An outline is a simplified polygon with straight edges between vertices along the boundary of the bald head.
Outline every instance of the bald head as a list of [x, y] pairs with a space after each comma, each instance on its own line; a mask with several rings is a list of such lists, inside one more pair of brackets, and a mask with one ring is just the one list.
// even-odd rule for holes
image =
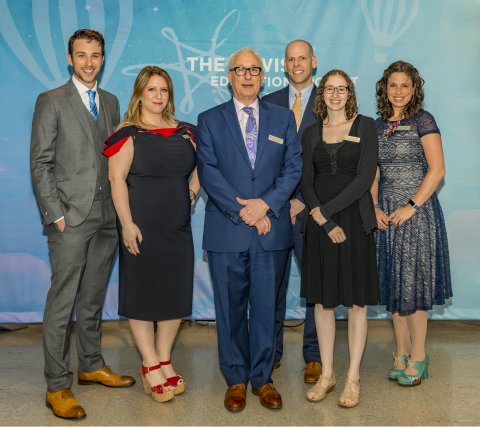
[[285, 50], [285, 69], [289, 77], [289, 82], [296, 90], [302, 90], [312, 84], [313, 80], [313, 71], [317, 65], [317, 60], [314, 54], [312, 45], [308, 42], [304, 40], [294, 40], [288, 44]]

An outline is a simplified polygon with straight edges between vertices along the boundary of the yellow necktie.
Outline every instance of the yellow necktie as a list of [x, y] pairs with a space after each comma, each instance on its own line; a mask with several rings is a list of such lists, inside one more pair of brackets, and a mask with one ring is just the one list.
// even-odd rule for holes
[[299, 128], [301, 123], [302, 117], [302, 110], [301, 93], [302, 92], [298, 91], [294, 94], [296, 98], [292, 106], [292, 110], [294, 114], [297, 127], [297, 132]]

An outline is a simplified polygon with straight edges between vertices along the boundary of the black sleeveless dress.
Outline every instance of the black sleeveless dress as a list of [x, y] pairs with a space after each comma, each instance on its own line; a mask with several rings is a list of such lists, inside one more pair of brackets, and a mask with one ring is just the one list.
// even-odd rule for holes
[[[339, 244], [333, 243], [324, 228], [315, 223], [310, 215], [305, 215], [306, 221], [301, 272], [301, 294], [308, 302], [321, 304], [326, 308], [333, 308], [340, 305], [350, 307], [355, 306], [378, 305], [378, 292], [375, 245], [373, 229], [366, 233], [361, 214], [360, 199], [367, 196], [373, 213], [373, 205], [369, 191], [357, 195], [358, 199], [339, 212], [332, 215], [331, 220], [345, 231], [346, 240]], [[312, 183], [314, 191], [322, 206], [343, 192], [357, 176], [357, 169], [361, 154], [361, 145], [358, 141], [363, 140], [368, 136], [359, 132], [360, 115], [354, 120], [348, 137], [339, 143], [327, 144], [321, 137], [319, 124], [314, 125], [316, 132], [307, 132], [303, 137], [318, 139], [313, 150], [304, 150], [304, 164], [308, 162], [313, 166], [314, 174]], [[374, 121], [370, 119], [372, 126]]]
[[134, 140], [134, 156], [127, 180], [130, 207], [134, 223], [139, 227], [143, 237], [143, 242], [140, 246], [140, 255], [133, 256], [124, 247], [119, 224], [120, 246], [119, 302], [119, 314], [128, 318], [140, 320], [163, 320], [183, 318], [191, 315], [192, 307], [194, 252], [190, 221], [191, 209], [188, 182], [195, 165], [195, 150], [192, 144], [195, 132], [193, 125], [180, 123], [177, 128], [171, 129], [146, 130], [133, 126], [128, 126], [111, 135], [105, 142], [104, 153], [108, 157], [118, 152], [130, 136]]

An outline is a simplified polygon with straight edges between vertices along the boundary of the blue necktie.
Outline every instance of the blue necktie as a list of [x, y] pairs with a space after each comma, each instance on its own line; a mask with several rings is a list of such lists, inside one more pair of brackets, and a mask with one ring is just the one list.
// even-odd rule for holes
[[97, 121], [98, 117], [98, 112], [97, 107], [95, 101], [95, 96], [96, 92], [92, 90], [89, 90], [85, 92], [88, 94], [90, 103], [90, 111], [95, 121]]
[[252, 168], [254, 168], [257, 150], [258, 132], [256, 120], [253, 114], [253, 107], [243, 107], [243, 111], [245, 111], [248, 115], [246, 126], [245, 141], [248, 155]]

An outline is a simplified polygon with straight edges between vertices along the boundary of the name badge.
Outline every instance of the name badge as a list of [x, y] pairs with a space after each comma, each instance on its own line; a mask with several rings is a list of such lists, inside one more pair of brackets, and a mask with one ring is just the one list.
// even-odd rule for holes
[[404, 125], [400, 126], [401, 125], [397, 126], [396, 130], [401, 131], [406, 131], [411, 129], [412, 128], [408, 125]]
[[269, 135], [268, 137], [268, 141], [269, 140], [278, 144], [283, 144], [284, 142], [284, 140], [278, 137], [273, 135]]
[[357, 143], [361, 142], [360, 141], [360, 137], [352, 136], [348, 135], [346, 136], [345, 136], [344, 140], [347, 141]]

